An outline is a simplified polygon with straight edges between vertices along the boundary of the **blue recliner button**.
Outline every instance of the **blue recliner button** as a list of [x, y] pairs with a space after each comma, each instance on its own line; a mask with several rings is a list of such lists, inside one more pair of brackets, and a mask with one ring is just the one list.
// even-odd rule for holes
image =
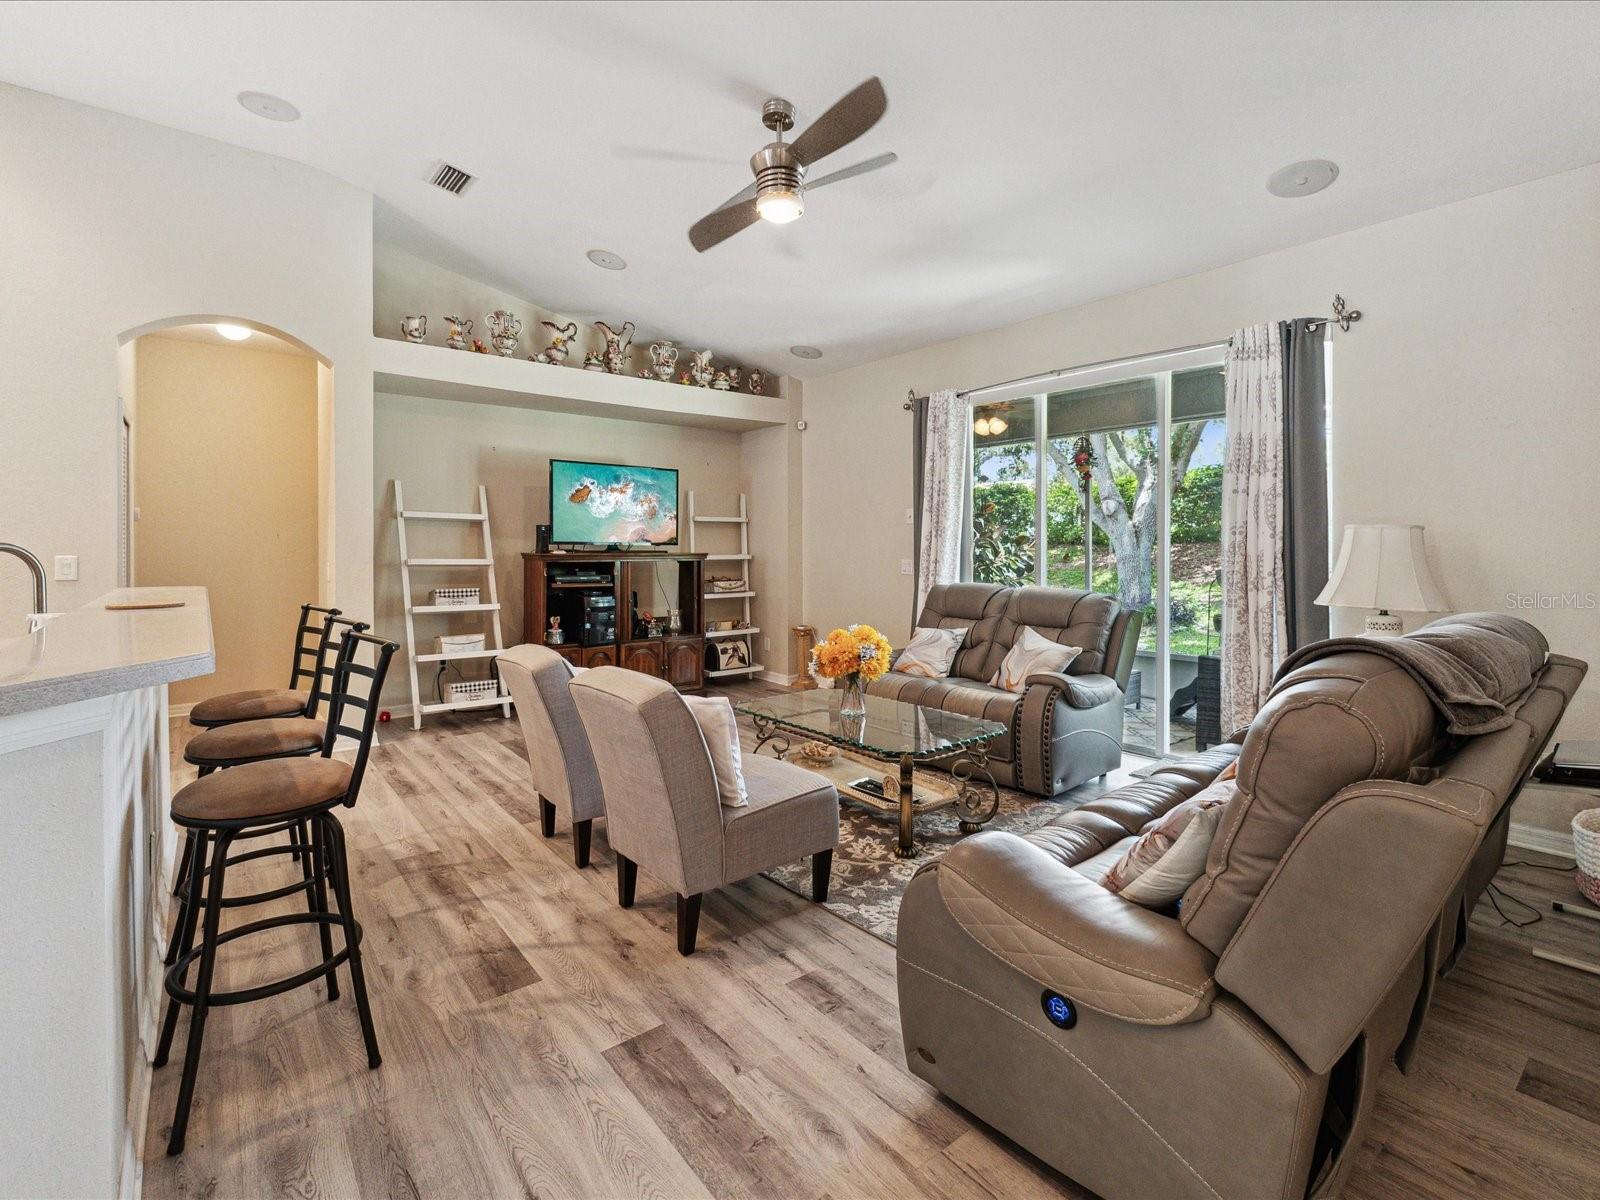
[[1052, 991], [1044, 991], [1041, 1000], [1043, 1011], [1051, 1023], [1062, 1029], [1070, 1029], [1076, 1024], [1077, 1016], [1075, 1007], [1070, 1000]]

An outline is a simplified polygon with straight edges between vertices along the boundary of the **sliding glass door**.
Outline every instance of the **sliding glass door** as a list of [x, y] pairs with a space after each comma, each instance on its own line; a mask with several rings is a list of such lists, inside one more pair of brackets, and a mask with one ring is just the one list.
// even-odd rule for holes
[[972, 495], [969, 507], [970, 533], [968, 540], [972, 580], [1011, 586], [1036, 583], [1040, 566], [1038, 508], [1035, 397], [973, 407]]
[[1223, 395], [1222, 347], [1061, 374], [1046, 392], [973, 403], [970, 578], [986, 582], [1084, 588], [1117, 596], [1125, 608], [1143, 613], [1139, 650], [1127, 690], [1126, 741], [1130, 749], [1152, 754], [1180, 753], [1220, 741], [1216, 684], [1221, 621], [1220, 550]]

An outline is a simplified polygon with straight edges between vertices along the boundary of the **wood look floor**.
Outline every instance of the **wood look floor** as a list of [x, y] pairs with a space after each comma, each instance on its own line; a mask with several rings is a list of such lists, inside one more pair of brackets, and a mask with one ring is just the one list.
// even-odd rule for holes
[[[891, 947], [764, 879], [708, 896], [696, 956], [675, 953], [673, 895], [641, 872], [635, 910], [616, 907], [614, 860], [598, 825], [591, 870], [573, 869], [569, 830], [542, 840], [515, 720], [463, 715], [430, 723], [421, 734], [386, 726], [357, 809], [343, 813], [384, 1066], [367, 1071], [349, 988], [331, 1005], [319, 985], [255, 1004], [212, 1010], [185, 1154], [164, 1157], [183, 1047], [155, 1077], [143, 1157], [146, 1197], [589, 1197], [982, 1198], [1087, 1194], [941, 1098], [903, 1068]], [[1440, 987], [1415, 1073], [1387, 1072], [1377, 1121], [1346, 1194], [1351, 1198], [1600, 1196], [1600, 979], [1531, 958], [1532, 937], [1600, 959], [1600, 924], [1548, 917], [1530, 931], [1507, 929], [1484, 903], [1465, 960]], [[232, 943], [219, 959], [218, 988], [290, 974], [314, 959], [300, 927]], [[1539, 905], [1573, 892], [1560, 873], [1512, 866], [1501, 872], [1505, 889]], [[286, 869], [282, 861], [241, 868], [240, 887]]]

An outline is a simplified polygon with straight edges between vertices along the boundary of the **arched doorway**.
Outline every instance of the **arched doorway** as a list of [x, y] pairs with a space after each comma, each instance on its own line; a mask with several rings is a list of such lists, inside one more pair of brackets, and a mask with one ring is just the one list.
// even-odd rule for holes
[[327, 600], [332, 586], [330, 531], [332, 374], [327, 358], [287, 332], [248, 319], [207, 315], [171, 317], [130, 330], [119, 339], [119, 420], [123, 423], [119, 552], [127, 585], [202, 585], [210, 591], [217, 672], [172, 689], [172, 705], [180, 712], [205, 694], [282, 685], [294, 613], [305, 600]]

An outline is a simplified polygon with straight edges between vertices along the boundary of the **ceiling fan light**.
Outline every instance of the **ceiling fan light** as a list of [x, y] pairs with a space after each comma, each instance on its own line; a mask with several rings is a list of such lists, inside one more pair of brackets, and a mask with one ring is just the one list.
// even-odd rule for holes
[[989, 426], [991, 434], [996, 436], [1005, 432], [1008, 427], [1006, 422], [1001, 418], [997, 416], [990, 419]]
[[756, 200], [757, 211], [761, 218], [774, 224], [787, 224], [799, 218], [805, 212], [803, 199], [797, 192], [784, 189], [765, 192], [758, 196]]
[[985, 417], [979, 417], [974, 421], [973, 430], [976, 435], [983, 437], [988, 436], [991, 428], [989, 419]]

